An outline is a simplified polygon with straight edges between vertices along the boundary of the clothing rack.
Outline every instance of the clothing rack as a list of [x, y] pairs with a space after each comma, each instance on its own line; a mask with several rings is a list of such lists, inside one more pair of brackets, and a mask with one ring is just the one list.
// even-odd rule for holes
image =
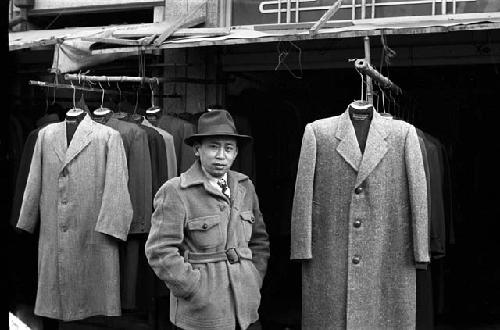
[[79, 74], [65, 74], [64, 78], [67, 80], [76, 81], [104, 82], [130, 82], [151, 83], [155, 83], [159, 84], [159, 83], [164, 81], [164, 78], [158, 77], [140, 77], [118, 76], [86, 76], [88, 75], [77, 73]]
[[384, 76], [379, 72], [364, 59], [356, 59], [354, 64], [356, 69], [361, 73], [365, 74], [373, 79], [380, 87], [385, 89], [389, 89], [397, 94], [402, 94], [402, 89], [398, 86], [388, 78]]
[[[51, 83], [43, 81], [38, 81], [30, 80], [28, 84], [33, 85], [40, 86], [49, 88], [72, 89], [85, 91], [96, 92], [102, 93], [103, 92], [108, 95], [120, 95], [120, 91], [106, 89], [87, 87], [80, 86], [76, 85], [56, 83]], [[181, 95], [163, 94], [155, 94], [154, 97], [167, 98], [181, 98]], [[136, 95], [136, 92], [128, 91], [121, 91], [121, 95]]]
[[[50, 83], [42, 81], [38, 81], [30, 80], [29, 83], [30, 85], [34, 85], [51, 88], [72, 89], [85, 91], [98, 92], [102, 93], [103, 91], [107, 94], [112, 94], [117, 95], [120, 93], [117, 91], [113, 90], [109, 90], [98, 88], [85, 87], [81, 86], [77, 86], [69, 84], [54, 83]], [[122, 92], [122, 94], [134, 94], [131, 92]]]

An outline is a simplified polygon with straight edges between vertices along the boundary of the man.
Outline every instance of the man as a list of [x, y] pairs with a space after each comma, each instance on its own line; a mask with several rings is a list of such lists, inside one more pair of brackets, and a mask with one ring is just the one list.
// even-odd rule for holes
[[151, 228], [145, 249], [149, 263], [159, 278], [164, 281], [171, 292], [170, 321], [181, 329], [245, 329], [258, 320], [258, 309], [260, 301], [260, 290], [267, 266], [269, 255], [269, 242], [253, 183], [246, 175], [229, 170], [238, 153], [238, 146], [252, 138], [238, 134], [231, 116], [226, 110], [213, 110], [200, 116], [198, 123], [198, 132], [185, 139], [186, 144], [193, 146], [197, 159], [187, 171], [165, 183], [155, 196]]

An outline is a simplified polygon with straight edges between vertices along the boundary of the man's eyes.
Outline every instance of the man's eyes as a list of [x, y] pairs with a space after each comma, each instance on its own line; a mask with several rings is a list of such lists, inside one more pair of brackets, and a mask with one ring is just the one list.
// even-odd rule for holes
[[[227, 152], [231, 152], [235, 150], [235, 147], [230, 145], [229, 146], [225, 146], [224, 149]], [[218, 145], [214, 145], [216, 144], [212, 145], [210, 145], [212, 144], [208, 145], [208, 148], [215, 150], [217, 150], [221, 147]]]

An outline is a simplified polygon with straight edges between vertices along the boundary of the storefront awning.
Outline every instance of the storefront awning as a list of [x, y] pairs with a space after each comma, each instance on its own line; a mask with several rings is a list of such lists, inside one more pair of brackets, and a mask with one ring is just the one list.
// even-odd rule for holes
[[[463, 14], [440, 16], [422, 16], [369, 19], [350, 22], [331, 23], [327, 27], [322, 29], [312, 37], [308, 29], [314, 23], [304, 23], [300, 29], [287, 29], [287, 24], [276, 24], [272, 25], [232, 27], [227, 35], [212, 37], [198, 37], [194, 36], [176, 39], [169, 39], [159, 46], [160, 49], [197, 47], [220, 45], [234, 45], [267, 42], [308, 40], [319, 39], [346, 38], [395, 34], [422, 34], [450, 32], [454, 31], [500, 29], [500, 13], [483, 13], [479, 14]], [[115, 48], [97, 49], [92, 51], [93, 54], [103, 54], [130, 51], [130, 47], [117, 47]], [[153, 49], [153, 47], [140, 47], [144, 50]]]
[[332, 21], [313, 35], [308, 32], [313, 23], [306, 23], [290, 25], [284, 24], [245, 26], [226, 28], [182, 28], [175, 31], [157, 47], [152, 41], [154, 37], [159, 35], [165, 30], [165, 23], [149, 23], [100, 27], [81, 27], [56, 30], [34, 30], [9, 34], [9, 49], [14, 50], [39, 46], [58, 44], [54, 56], [53, 71], [63, 73], [128, 56], [159, 49], [184, 48], [223, 45], [237, 45], [254, 43], [359, 37], [396, 34], [423, 34], [470, 30], [500, 29], [500, 12], [490, 13], [445, 15], [441, 16], [419, 16], [384, 18], [337, 22]]

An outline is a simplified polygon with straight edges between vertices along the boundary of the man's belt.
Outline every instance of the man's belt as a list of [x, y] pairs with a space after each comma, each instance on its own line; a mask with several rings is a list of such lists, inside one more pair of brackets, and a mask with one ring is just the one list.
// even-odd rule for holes
[[242, 259], [252, 260], [252, 254], [250, 248], [230, 248], [226, 250], [208, 253], [196, 253], [188, 251], [185, 251], [184, 256], [185, 260], [192, 264], [201, 263], [209, 263], [216, 262], [227, 261], [231, 264], [238, 263]]

